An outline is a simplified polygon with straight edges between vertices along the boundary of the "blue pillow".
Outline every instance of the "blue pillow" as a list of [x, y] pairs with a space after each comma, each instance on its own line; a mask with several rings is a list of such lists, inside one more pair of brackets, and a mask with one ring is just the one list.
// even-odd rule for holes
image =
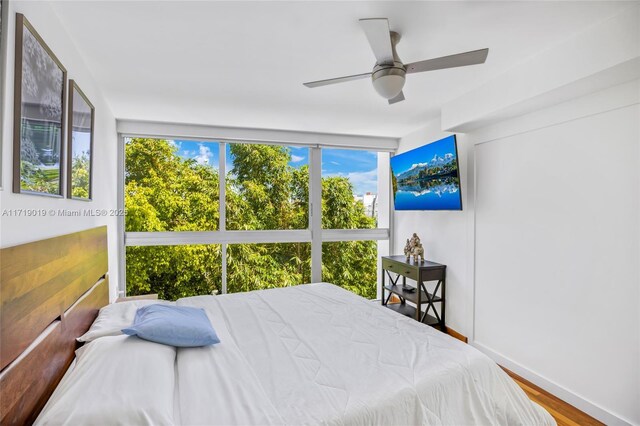
[[158, 304], [150, 304], [137, 309], [132, 327], [122, 329], [123, 334], [134, 335], [146, 340], [167, 345], [179, 347], [200, 347], [219, 343], [220, 341], [204, 310], [199, 308]]

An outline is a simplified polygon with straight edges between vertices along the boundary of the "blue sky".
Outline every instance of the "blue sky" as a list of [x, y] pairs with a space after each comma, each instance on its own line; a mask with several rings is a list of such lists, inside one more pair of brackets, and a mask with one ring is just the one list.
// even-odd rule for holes
[[394, 175], [397, 175], [410, 169], [413, 165], [428, 162], [436, 156], [443, 157], [445, 154], [450, 153], [456, 156], [455, 141], [455, 136], [451, 136], [392, 157], [391, 160], [391, 165]]
[[178, 149], [178, 154], [183, 157], [192, 159], [201, 164], [209, 165], [218, 170], [219, 158], [219, 146], [217, 142], [205, 142], [181, 140], [175, 140], [174, 143]]
[[[353, 183], [355, 195], [362, 195], [367, 192], [377, 193], [377, 153], [368, 151], [335, 149], [322, 149], [322, 176], [345, 176]], [[219, 162], [219, 147], [217, 142], [207, 142], [180, 140], [173, 141], [177, 148], [179, 156], [192, 159], [201, 164], [207, 164], [217, 169]], [[289, 147], [291, 151], [291, 160], [289, 164], [293, 167], [299, 167], [309, 164], [309, 149], [305, 147]], [[227, 145], [226, 162], [228, 171], [233, 168], [233, 161]]]
[[352, 184], [356, 195], [362, 195], [367, 192], [377, 193], [377, 152], [354, 150], [336, 149], [322, 148], [322, 176], [340, 176], [347, 177]]

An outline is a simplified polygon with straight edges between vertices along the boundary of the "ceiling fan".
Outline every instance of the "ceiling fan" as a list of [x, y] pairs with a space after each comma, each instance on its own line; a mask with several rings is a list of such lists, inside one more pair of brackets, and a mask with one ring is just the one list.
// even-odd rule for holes
[[313, 88], [333, 84], [346, 82], [371, 77], [374, 88], [381, 97], [388, 99], [389, 105], [405, 100], [402, 90], [405, 82], [406, 74], [458, 67], [485, 63], [489, 49], [482, 49], [405, 64], [399, 58], [396, 51], [396, 46], [402, 36], [396, 32], [390, 30], [387, 18], [369, 18], [359, 20], [376, 58], [376, 64], [371, 72], [323, 80], [304, 83], [306, 87]]

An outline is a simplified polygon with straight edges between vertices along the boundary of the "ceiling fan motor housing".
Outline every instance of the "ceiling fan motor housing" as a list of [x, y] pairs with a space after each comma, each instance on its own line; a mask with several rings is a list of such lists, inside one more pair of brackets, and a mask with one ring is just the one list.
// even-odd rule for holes
[[401, 62], [396, 61], [391, 65], [376, 65], [373, 70], [371, 77], [374, 88], [379, 95], [386, 99], [394, 99], [402, 90], [405, 83], [406, 70]]

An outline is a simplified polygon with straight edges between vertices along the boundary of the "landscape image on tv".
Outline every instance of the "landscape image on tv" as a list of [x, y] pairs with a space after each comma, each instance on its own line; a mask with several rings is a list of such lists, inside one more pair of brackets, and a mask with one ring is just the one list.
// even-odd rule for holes
[[391, 163], [395, 210], [462, 210], [456, 139], [453, 135], [432, 143], [392, 157]]

